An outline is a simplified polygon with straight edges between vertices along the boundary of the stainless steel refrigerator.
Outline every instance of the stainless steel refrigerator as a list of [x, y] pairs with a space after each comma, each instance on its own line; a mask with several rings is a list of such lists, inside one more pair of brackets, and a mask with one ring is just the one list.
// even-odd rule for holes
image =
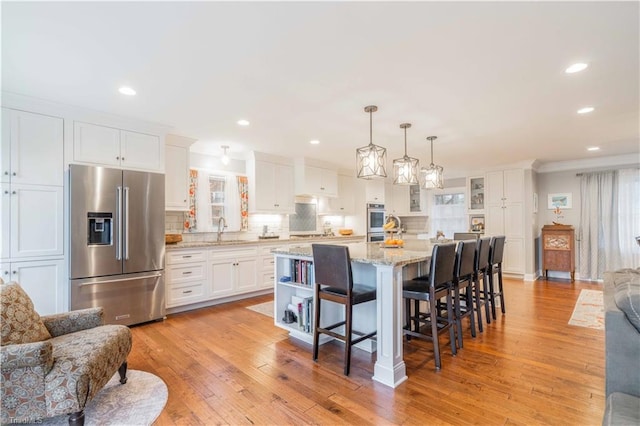
[[164, 174], [77, 165], [70, 165], [70, 267], [71, 309], [103, 306], [106, 323], [131, 325], [162, 318], [165, 313], [164, 266], [165, 249], [164, 226]]

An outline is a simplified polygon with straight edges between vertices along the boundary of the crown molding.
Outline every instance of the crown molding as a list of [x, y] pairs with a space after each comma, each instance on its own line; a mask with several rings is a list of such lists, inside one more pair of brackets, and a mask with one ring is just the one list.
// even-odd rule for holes
[[539, 173], [545, 173], [578, 170], [593, 169], [611, 167], [618, 167], [630, 165], [640, 165], [640, 154], [636, 153], [628, 154], [613, 156], [591, 158], [587, 159], [564, 161], [542, 164], [535, 170]]

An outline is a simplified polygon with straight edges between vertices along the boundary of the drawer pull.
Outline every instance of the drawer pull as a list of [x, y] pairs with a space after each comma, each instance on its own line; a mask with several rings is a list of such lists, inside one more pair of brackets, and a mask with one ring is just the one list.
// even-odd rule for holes
[[191, 255], [183, 255], [182, 258], [187, 259], [187, 258], [191, 258], [193, 256]]
[[192, 293], [192, 290], [186, 290], [181, 293], [186, 294]]
[[181, 273], [184, 275], [192, 274], [192, 271], [185, 271]]

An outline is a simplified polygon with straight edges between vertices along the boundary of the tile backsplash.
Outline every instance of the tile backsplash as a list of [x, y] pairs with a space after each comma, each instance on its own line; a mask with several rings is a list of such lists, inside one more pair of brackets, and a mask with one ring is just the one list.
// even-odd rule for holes
[[[289, 216], [282, 214], [249, 214], [249, 228], [247, 231], [231, 232], [224, 232], [224, 236], [228, 239], [242, 239], [250, 240], [257, 239], [263, 232], [264, 226], [266, 226], [269, 233], [285, 237], [289, 237]], [[182, 233], [183, 237], [183, 241], [210, 241], [215, 240], [217, 236], [215, 232], [192, 232], [184, 231], [185, 212], [179, 212], [167, 211], [165, 215], [165, 233]], [[337, 230], [344, 226], [344, 217], [340, 216], [322, 216], [318, 215], [316, 218], [316, 227], [314, 232], [322, 233], [325, 225], [331, 226], [333, 232], [337, 234]]]

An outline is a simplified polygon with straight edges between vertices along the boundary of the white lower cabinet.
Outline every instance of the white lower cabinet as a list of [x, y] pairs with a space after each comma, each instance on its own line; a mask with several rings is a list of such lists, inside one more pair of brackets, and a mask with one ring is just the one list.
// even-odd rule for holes
[[23, 262], [8, 262], [0, 264], [0, 268], [2, 279], [6, 282], [16, 281], [21, 286], [33, 301], [35, 310], [41, 315], [48, 315], [63, 312], [68, 309], [64, 301], [68, 299], [65, 290], [68, 284], [65, 282], [64, 259], [53, 259], [51, 260], [25, 261]]
[[252, 248], [232, 249], [222, 248], [212, 249], [210, 253], [210, 258], [209, 262], [211, 275], [211, 294], [214, 298], [253, 291], [257, 289], [257, 247]]
[[208, 302], [225, 297], [234, 296], [261, 290], [271, 289], [273, 285], [273, 277], [267, 288], [259, 275], [258, 265], [261, 261], [257, 247], [230, 248], [229, 246], [220, 246], [213, 248], [202, 248], [171, 250], [167, 252], [167, 265], [165, 273], [166, 308], [173, 308], [203, 302]]

